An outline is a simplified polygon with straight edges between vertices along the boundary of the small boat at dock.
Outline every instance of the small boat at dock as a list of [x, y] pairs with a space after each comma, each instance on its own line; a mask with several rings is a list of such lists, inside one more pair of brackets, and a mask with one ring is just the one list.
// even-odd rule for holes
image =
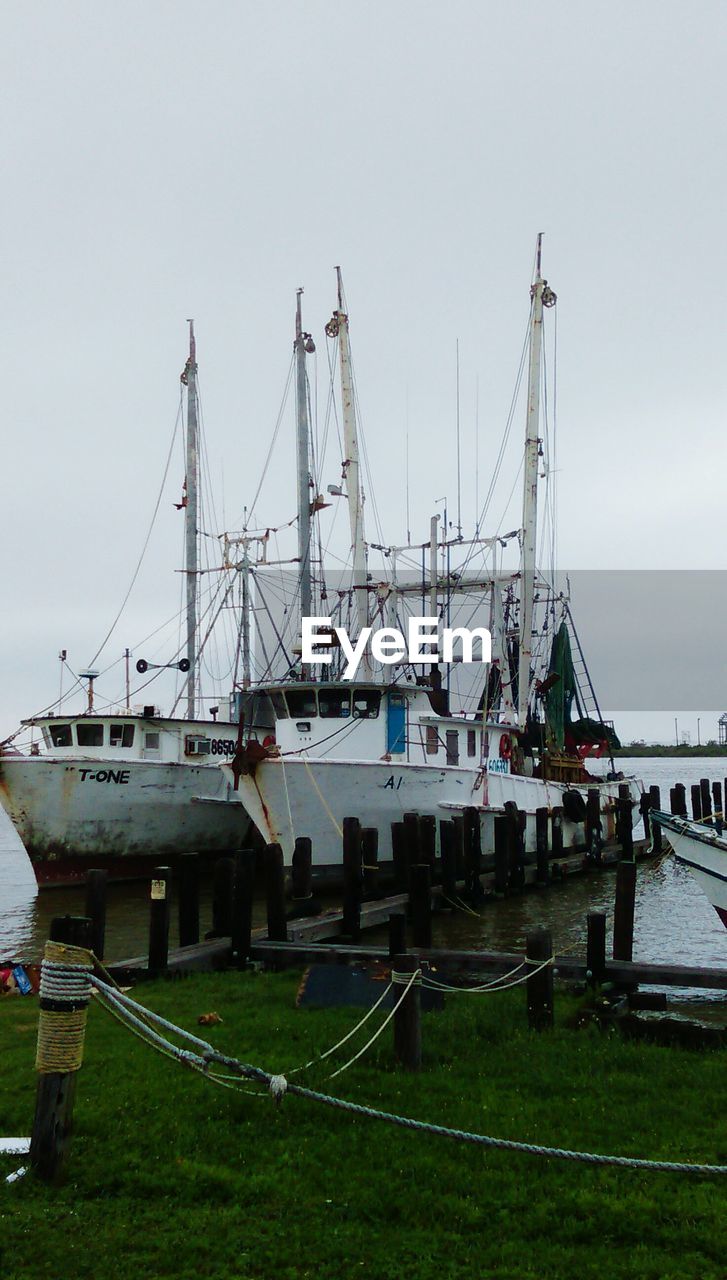
[[727, 839], [723, 833], [721, 825], [717, 827], [679, 815], [668, 814], [654, 810], [651, 814], [651, 821], [658, 824], [665, 831], [677, 862], [688, 868], [723, 923], [727, 928]]

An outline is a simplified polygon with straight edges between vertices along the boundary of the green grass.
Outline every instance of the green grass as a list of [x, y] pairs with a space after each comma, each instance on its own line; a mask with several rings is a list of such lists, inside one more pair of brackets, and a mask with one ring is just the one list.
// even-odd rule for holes
[[[249, 1277], [389, 1280], [495, 1276], [563, 1280], [578, 1277], [716, 1278], [724, 1276], [727, 1245], [724, 1180], [593, 1168], [503, 1152], [489, 1152], [346, 1115], [290, 1096], [282, 1104], [217, 1088], [154, 1054], [96, 1007], [91, 1010], [84, 1066], [80, 1074], [68, 1181], [52, 1190], [29, 1176], [12, 1185], [0, 1182], [0, 1275], [3, 1279], [132, 1280], [245, 1280]], [[449, 997], [445, 1011], [424, 1016], [424, 1070], [414, 1077], [394, 1069], [388, 1028], [371, 1053], [328, 1087], [323, 1066], [303, 1078], [349, 1098], [447, 1125], [551, 1145], [664, 1159], [727, 1164], [724, 1106], [725, 1056], [630, 1043], [591, 1029], [571, 1030], [574, 1000], [558, 994], [559, 1026], [550, 1034], [527, 1032], [522, 989], [501, 995]], [[295, 1010], [298, 974], [207, 975], [137, 988], [138, 998], [191, 1030], [199, 1014], [216, 1009], [225, 1022], [202, 1033], [224, 1051], [274, 1071], [285, 1071], [327, 1047], [357, 1020], [360, 1010]], [[0, 1135], [28, 1134], [33, 1112], [36, 1003], [17, 998], [0, 1003]], [[0, 1172], [7, 1173], [21, 1160], [3, 1157]]]

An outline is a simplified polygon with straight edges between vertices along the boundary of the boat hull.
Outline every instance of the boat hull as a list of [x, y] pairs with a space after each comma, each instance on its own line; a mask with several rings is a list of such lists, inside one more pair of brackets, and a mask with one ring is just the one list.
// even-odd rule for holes
[[685, 819], [659, 813], [658, 820], [665, 831], [677, 862], [688, 868], [723, 923], [727, 928], [727, 840], [719, 837], [715, 829]]
[[[409, 811], [446, 820], [475, 805], [480, 811], [482, 850], [486, 857], [494, 854], [494, 818], [512, 800], [526, 815], [526, 853], [535, 853], [535, 810], [561, 806], [565, 785], [512, 774], [484, 775], [469, 768], [428, 766], [407, 763], [394, 767], [388, 762], [268, 758], [239, 777], [238, 794], [265, 842], [281, 844], [286, 864], [290, 865], [296, 835], [306, 835], [312, 839], [314, 872], [320, 875], [340, 874], [342, 854], [341, 829], [344, 816], [358, 816], [363, 826], [376, 827], [379, 833], [379, 862], [384, 866], [392, 860], [391, 825]], [[604, 841], [615, 838], [615, 804], [619, 784], [592, 782], [600, 790]], [[563, 841], [565, 851], [584, 844], [584, 827], [563, 817]], [[234, 778], [232, 767], [223, 765], [221, 769], [233, 784]], [[634, 801], [639, 793], [636, 783], [632, 783]]]
[[137, 760], [120, 765], [115, 762], [16, 756], [0, 759], [0, 802], [12, 821], [30, 857], [39, 886], [69, 884], [83, 878], [88, 866], [108, 867], [111, 879], [129, 879], [145, 874], [161, 861], [172, 862], [182, 853], [214, 854], [237, 849], [250, 833], [250, 821], [239, 799], [216, 766]]

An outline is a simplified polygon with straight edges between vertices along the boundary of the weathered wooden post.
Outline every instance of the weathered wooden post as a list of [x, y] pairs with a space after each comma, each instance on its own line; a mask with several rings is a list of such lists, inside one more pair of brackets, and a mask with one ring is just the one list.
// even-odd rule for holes
[[617, 868], [616, 891], [613, 932], [613, 960], [631, 961], [633, 956], [633, 942], [636, 878], [636, 864], [632, 861], [625, 860], [619, 862]]
[[372, 897], [376, 896], [378, 889], [379, 877], [378, 846], [379, 834], [377, 828], [369, 827], [361, 829], [361, 837], [363, 868], [363, 890], [366, 895]]
[[346, 816], [343, 820], [343, 881], [342, 932], [354, 942], [360, 937], [360, 924], [363, 887], [363, 867], [360, 819]]
[[470, 806], [464, 810], [463, 819], [463, 830], [465, 865], [465, 881], [464, 890], [467, 900], [473, 904], [480, 902], [484, 896], [480, 879], [482, 863], [480, 815], [478, 808]]
[[[87, 1007], [91, 989], [84, 992], [81, 975], [91, 970], [90, 954], [92, 935], [91, 918], [65, 916], [52, 919], [46, 957], [56, 963], [61, 961], [74, 970], [77, 966], [79, 976], [71, 975], [67, 995], [56, 979], [50, 997], [45, 991], [46, 984], [42, 975], [39, 1003], [39, 1022], [36, 1064], [38, 1074], [35, 1111], [30, 1144], [30, 1164], [34, 1171], [44, 1182], [56, 1183], [62, 1180], [68, 1157], [72, 1132], [77, 1073], [82, 1065]], [[66, 954], [52, 945], [59, 944], [74, 949]], [[53, 1024], [56, 1019], [67, 1024], [57, 1031]]]
[[150, 891], [150, 911], [148, 969], [150, 975], [158, 976], [167, 972], [168, 958], [171, 898], [171, 871], [169, 867], [158, 867], [153, 870]]
[[630, 797], [619, 796], [618, 803], [618, 822], [619, 840], [621, 847], [622, 859], [627, 860], [633, 860], [634, 856], [633, 837], [633, 816], [632, 801]]
[[388, 952], [391, 959], [406, 951], [406, 914], [402, 911], [390, 913], [388, 924]]
[[[652, 820], [652, 850], [656, 855], [661, 854], [663, 849], [662, 838], [662, 830], [660, 825]], [[660, 789], [658, 785], [650, 786], [649, 795], [649, 806], [650, 810], [661, 811], [661, 802]]]
[[644, 839], [649, 840], [651, 833], [650, 815], [651, 803], [649, 791], [643, 791], [640, 796], [639, 801], [639, 811], [643, 822], [644, 834]]
[[605, 913], [597, 912], [587, 913], [587, 952], [586, 957], [587, 979], [588, 984], [593, 987], [601, 985], [605, 977], [606, 954], [606, 932], [607, 918]]
[[179, 946], [184, 947], [199, 943], [200, 927], [199, 906], [199, 858], [197, 853], [185, 853], [179, 856], [178, 871], [178, 904]]
[[464, 880], [465, 876], [464, 831], [464, 818], [460, 815], [455, 815], [453, 819], [454, 833], [454, 850], [456, 874], [457, 881]]
[[677, 806], [676, 813], [686, 817], [688, 816], [686, 797], [686, 789], [683, 783], [676, 783], [674, 788]]
[[712, 825], [712, 809], [710, 784], [708, 779], [700, 779], [700, 790], [702, 814], [703, 821], [708, 825]]
[[508, 888], [517, 891], [523, 888], [524, 884], [525, 850], [524, 830], [525, 812], [520, 812], [516, 803], [512, 801], [507, 801], [504, 806], [508, 824]]
[[432, 945], [431, 873], [431, 869], [428, 863], [415, 864], [411, 869], [410, 894], [410, 901], [413, 945], [418, 948], [429, 949]]
[[86, 885], [85, 917], [91, 919], [91, 949], [99, 960], [104, 959], [108, 871], [104, 869], [90, 869], [87, 874]]
[[540, 966], [537, 972], [531, 973], [526, 982], [528, 1021], [529, 1029], [539, 1031], [552, 1028], [554, 1020], [553, 981], [553, 965], [544, 963], [552, 958], [553, 954], [552, 934], [549, 930], [541, 928], [528, 933], [526, 940], [526, 956], [536, 969]]
[[213, 867], [212, 911], [212, 937], [227, 937], [231, 935], [232, 900], [234, 876], [234, 859], [228, 856], [217, 858]]
[[407, 872], [407, 887], [408, 887], [411, 867], [422, 861], [421, 854], [420, 831], [419, 817], [418, 813], [408, 812], [403, 815], [405, 856]]
[[235, 861], [234, 886], [231, 937], [233, 962], [240, 968], [247, 964], [251, 953], [252, 918], [255, 870], [255, 852], [250, 849], [243, 849], [236, 854]]
[[440, 850], [443, 900], [448, 907], [453, 908], [457, 893], [456, 880], [455, 830], [453, 822], [443, 819], [440, 823]]
[[[407, 1070], [418, 1071], [421, 1065], [422, 1047], [421, 1024], [421, 981], [416, 977], [394, 1015], [394, 1048], [396, 1060]], [[395, 1000], [400, 999], [407, 984], [420, 967], [419, 957], [414, 954], [398, 954], [394, 959], [392, 970]]]
[[396, 891], [405, 893], [408, 883], [408, 875], [406, 849], [406, 838], [404, 822], [393, 822], [391, 826], [392, 854], [394, 885]]
[[508, 836], [510, 823], [508, 817], [504, 815], [494, 815], [494, 890], [496, 894], [506, 895], [508, 886]]
[[425, 814], [419, 818], [420, 861], [428, 863], [431, 869], [432, 881], [434, 883], [436, 856], [436, 819], [434, 815]]
[[563, 812], [562, 807], [556, 806], [551, 809], [551, 859], [556, 860], [562, 858], [563, 854]]
[[538, 884], [543, 885], [548, 884], [549, 874], [548, 851], [548, 811], [546, 807], [541, 807], [536, 810], [536, 876]]
[[714, 821], [719, 835], [722, 835], [724, 816], [722, 801], [722, 784], [718, 781], [712, 782], [712, 793], [714, 813]]
[[295, 839], [291, 863], [292, 898], [295, 903], [310, 899], [312, 895], [312, 840], [308, 837], [302, 836]]
[[279, 843], [266, 844], [263, 858], [266, 902], [268, 941], [286, 942], [288, 937], [285, 904], [285, 876], [283, 852]]
[[670, 788], [670, 811], [671, 815], [676, 816], [680, 814], [678, 794], [676, 786]]
[[585, 833], [587, 850], [587, 855], [595, 864], [600, 864], [603, 845], [603, 835], [600, 810], [600, 794], [598, 788], [589, 788], [587, 792]]
[[701, 788], [699, 784], [692, 784], [690, 789], [691, 791], [691, 798], [692, 816], [694, 821], [700, 821], [702, 817], [701, 796]]

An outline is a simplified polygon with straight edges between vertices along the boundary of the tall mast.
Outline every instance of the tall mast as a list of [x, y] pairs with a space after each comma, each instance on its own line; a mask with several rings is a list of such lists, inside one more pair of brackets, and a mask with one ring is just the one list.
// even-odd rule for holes
[[196, 709], [196, 633], [197, 629], [196, 604], [198, 568], [197, 536], [198, 530], [198, 441], [196, 348], [193, 320], [189, 320], [189, 355], [183, 376], [187, 389], [186, 487], [185, 532], [186, 610], [187, 618], [187, 660], [189, 664], [187, 683], [187, 717], [194, 720]]
[[532, 642], [536, 557], [538, 460], [540, 447], [539, 425], [543, 306], [553, 306], [556, 296], [541, 275], [542, 232], [537, 239], [535, 279], [531, 287], [531, 310], [530, 349], [524, 471], [523, 512], [523, 537], [521, 555], [521, 597], [518, 678], [518, 722], [521, 729], [526, 725], [532, 654]]
[[[343, 308], [343, 293], [341, 269], [337, 266], [338, 298], [338, 308], [326, 329], [328, 336], [338, 336], [341, 380], [345, 456], [344, 465], [349, 510], [350, 532], [353, 563], [352, 583], [354, 599], [354, 614], [357, 634], [367, 625], [369, 616], [367, 566], [364, 529], [363, 501], [360, 483], [360, 464], [353, 394], [348, 323], [348, 317]], [[368, 661], [365, 655], [362, 664], [367, 665]]]
[[298, 289], [297, 294], [295, 347], [297, 379], [297, 470], [298, 505], [298, 556], [300, 564], [300, 613], [302, 617], [311, 616], [311, 573], [310, 560], [311, 538], [311, 493], [309, 459], [310, 424], [309, 419], [306, 371], [306, 351], [315, 349], [310, 334], [303, 334], [302, 325], [301, 296], [304, 290]]

